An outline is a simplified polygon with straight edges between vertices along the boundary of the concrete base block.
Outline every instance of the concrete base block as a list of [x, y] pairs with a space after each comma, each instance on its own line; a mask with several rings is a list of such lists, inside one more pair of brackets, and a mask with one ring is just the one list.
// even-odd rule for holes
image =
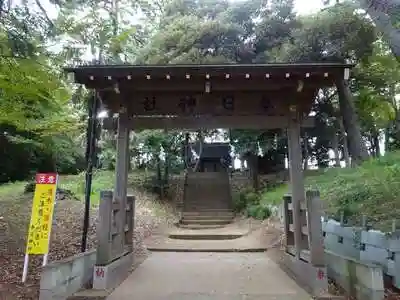
[[132, 268], [133, 264], [133, 253], [128, 253], [108, 265], [104, 266], [100, 266], [96, 265], [94, 268], [93, 279], [93, 289], [99, 290], [103, 290], [112, 289], [116, 287], [124, 281], [128, 276]]
[[44, 267], [42, 271], [40, 283], [40, 293], [39, 300], [52, 300], [65, 299], [80, 289], [91, 281], [96, 258], [96, 250], [92, 250], [82, 253], [57, 261], [52, 262]]
[[[281, 265], [286, 272], [300, 285], [305, 289], [316, 299], [321, 299], [317, 297], [325, 297], [329, 296], [328, 289], [327, 270], [326, 267], [317, 267], [313, 266], [306, 261], [296, 259], [292, 254], [286, 253], [282, 256]], [[330, 299], [328, 298], [320, 298], [323, 299]]]

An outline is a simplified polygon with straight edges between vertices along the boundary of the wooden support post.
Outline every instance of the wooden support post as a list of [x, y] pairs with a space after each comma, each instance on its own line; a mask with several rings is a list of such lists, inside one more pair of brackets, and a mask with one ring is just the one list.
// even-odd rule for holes
[[294, 231], [295, 253], [296, 258], [300, 260], [300, 256], [302, 248], [302, 227], [301, 212], [300, 210], [302, 201], [304, 203], [305, 193], [302, 165], [302, 152], [300, 140], [300, 119], [296, 107], [291, 107], [291, 114], [289, 118], [288, 137], [289, 158], [290, 166], [290, 178], [292, 194], [293, 219]]
[[306, 194], [307, 219], [310, 257], [310, 263], [314, 266], [324, 266], [324, 254], [323, 239], [321, 218], [322, 214], [322, 209], [321, 204], [320, 195], [318, 191], [307, 191]]
[[119, 209], [116, 211], [115, 218], [117, 227], [118, 235], [115, 240], [115, 256], [121, 256], [124, 252], [126, 215], [127, 199], [128, 168], [129, 164], [129, 139], [128, 116], [126, 112], [120, 112], [118, 120], [117, 154], [115, 187], [114, 196], [114, 202]]
[[135, 206], [135, 197], [132, 195], [128, 195], [127, 198], [127, 211], [126, 213], [127, 231], [125, 234], [125, 239], [126, 251], [131, 252], [133, 251], [133, 242], [134, 226]]
[[96, 264], [101, 266], [107, 265], [111, 260], [111, 241], [112, 215], [112, 211], [113, 191], [100, 191], [100, 202], [98, 214], [99, 219], [96, 230], [97, 236], [97, 243]]

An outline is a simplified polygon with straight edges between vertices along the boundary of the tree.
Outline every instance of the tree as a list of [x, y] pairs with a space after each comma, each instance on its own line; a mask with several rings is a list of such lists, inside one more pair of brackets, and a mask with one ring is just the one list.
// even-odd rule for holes
[[[284, 51], [279, 51], [280, 55], [280, 61], [301, 61], [305, 62], [316, 61], [336, 61], [343, 62], [347, 59], [357, 62], [363, 61], [372, 53], [373, 43], [376, 39], [376, 37], [373, 26], [363, 15], [355, 13], [353, 7], [347, 3], [334, 5], [316, 14], [304, 17], [301, 21], [301, 25], [293, 34], [293, 39], [281, 46]], [[357, 113], [355, 109], [353, 96], [346, 81], [340, 79], [337, 83], [341, 112], [343, 116], [343, 122], [349, 141], [351, 155], [356, 163], [368, 158], [368, 153], [359, 127]]]
[[79, 116], [73, 111], [73, 103], [70, 103], [70, 88], [63, 78], [57, 63], [44, 47], [53, 33], [52, 23], [44, 13], [40, 14], [34, 12], [25, 2], [20, 5], [8, 7], [0, 25], [0, 87], [1, 91], [0, 100], [0, 137], [2, 141], [2, 155], [14, 159], [2, 159], [2, 174], [0, 181], [24, 179], [31, 175], [32, 170], [68, 172], [76, 172], [81, 166], [82, 152], [74, 146], [75, 134], [81, 130]]
[[400, 8], [400, 3], [396, 0], [387, 1], [377, 0], [356, 0], [355, 3], [360, 7], [366, 11], [373, 20], [377, 27], [382, 33], [384, 37], [388, 43], [391, 50], [397, 60], [399, 61], [400, 55], [400, 33], [398, 29], [398, 25], [400, 24], [399, 14]]

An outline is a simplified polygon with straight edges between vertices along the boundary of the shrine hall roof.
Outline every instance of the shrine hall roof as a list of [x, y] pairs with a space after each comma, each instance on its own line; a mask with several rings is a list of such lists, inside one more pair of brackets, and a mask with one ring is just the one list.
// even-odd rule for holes
[[206, 65], [127, 65], [86, 65], [63, 68], [67, 73], [74, 73], [76, 83], [86, 84], [94, 81], [127, 80], [133, 80], [137, 79], [141, 80], [182, 78], [183, 79], [198, 78], [211, 79], [214, 77], [223, 77], [227, 78], [240, 76], [247, 79], [255, 77], [258, 78], [268, 78], [280, 73], [285, 74], [287, 79], [291, 75], [290, 73], [307, 77], [311, 75], [324, 75], [326, 78], [330, 72], [329, 78], [332, 74], [336, 76], [342, 75], [347, 79], [346, 73], [355, 65], [342, 63], [276, 63], [272, 64], [236, 64]]

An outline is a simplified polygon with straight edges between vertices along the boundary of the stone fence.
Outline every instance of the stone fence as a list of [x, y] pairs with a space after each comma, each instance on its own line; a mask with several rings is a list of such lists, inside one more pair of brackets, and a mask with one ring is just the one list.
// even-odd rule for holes
[[[400, 230], [389, 233], [369, 229], [366, 225], [366, 218], [363, 218], [363, 227], [347, 226], [342, 222], [320, 216], [316, 221], [319, 225], [319, 230], [322, 234], [321, 240], [328, 277], [338, 284], [345, 291], [348, 296], [358, 300], [384, 300], [384, 274], [392, 280], [392, 285], [400, 289]], [[312, 264], [312, 249], [310, 242], [312, 240], [310, 227], [313, 223], [309, 216], [314, 214], [309, 210], [310, 204], [301, 202], [300, 211], [302, 228], [300, 241], [301, 259]], [[286, 251], [293, 254], [299, 253], [289, 246], [294, 244], [293, 208], [291, 204], [291, 194], [286, 194], [283, 199], [283, 203], [278, 213], [285, 227]], [[305, 274], [304, 268], [300, 271]], [[307, 193], [306, 200], [310, 198]]]
[[[391, 278], [393, 287], [400, 288], [400, 231], [393, 228], [392, 232], [384, 232], [377, 230], [371, 229], [366, 226], [350, 226], [338, 221], [325, 217], [321, 218], [324, 241], [324, 247], [327, 251], [353, 259], [365, 264], [375, 264], [382, 267], [383, 273]], [[284, 218], [283, 214], [284, 205], [282, 204], [279, 208], [277, 213], [282, 222]], [[365, 217], [362, 223], [366, 223]]]
[[382, 267], [383, 272], [391, 278], [393, 286], [400, 289], [400, 231], [395, 231], [388, 233], [383, 232], [360, 227], [347, 226], [342, 223], [332, 219], [322, 220], [322, 228], [323, 232], [325, 249], [339, 255], [345, 256], [367, 264], [373, 263]]

